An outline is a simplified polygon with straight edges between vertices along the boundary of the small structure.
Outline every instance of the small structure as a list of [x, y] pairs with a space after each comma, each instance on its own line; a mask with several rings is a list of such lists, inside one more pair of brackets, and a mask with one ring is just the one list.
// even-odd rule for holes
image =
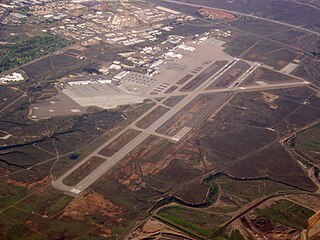
[[23, 78], [22, 74], [14, 72], [15, 73], [10, 74], [12, 75], [7, 75], [0, 78], [0, 84], [6, 84], [10, 82], [15, 82], [22, 81], [24, 80], [24, 76]]

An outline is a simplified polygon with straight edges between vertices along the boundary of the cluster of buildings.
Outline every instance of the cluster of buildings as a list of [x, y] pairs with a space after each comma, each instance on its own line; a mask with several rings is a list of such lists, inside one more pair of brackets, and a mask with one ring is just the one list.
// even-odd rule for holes
[[[30, 6], [30, 13], [38, 22], [52, 22], [53, 24], [47, 29], [60, 35], [77, 40], [83, 40], [97, 35], [107, 42], [114, 43], [120, 42], [125, 45], [131, 45], [143, 42], [144, 38], [138, 38], [135, 33], [128, 33], [125, 37], [123, 33], [126, 29], [142, 25], [140, 23], [148, 24], [168, 20], [176, 20], [183, 21], [185, 16], [177, 12], [164, 8], [150, 8], [147, 6], [142, 6], [130, 1], [117, 1], [89, 2], [64, 0], [62, 1]], [[151, 33], [150, 40], [154, 39]]]
[[[150, 46], [142, 47], [137, 51], [131, 52], [125, 52], [118, 54], [126, 60], [124, 61], [114, 61], [108, 66], [104, 66], [98, 70], [104, 74], [110, 74], [118, 78], [123, 70], [131, 70], [133, 71], [138, 70], [148, 76], [153, 76], [159, 73], [159, 66], [166, 62], [174, 61], [177, 59], [182, 59], [185, 54], [189, 54], [196, 50], [194, 46], [190, 46], [185, 43], [189, 40], [182, 36], [173, 34], [166, 37], [166, 40], [162, 41]], [[217, 46], [222, 46], [225, 42], [223, 37], [232, 34], [218, 29], [213, 30], [215, 31], [208, 32], [201, 35], [196, 35], [193, 37], [192, 44], [203, 44], [201, 43], [211, 44]], [[167, 26], [163, 26], [158, 28], [134, 33], [142, 36], [146, 36], [146, 34], [155, 33], [161, 33], [162, 30], [170, 31], [171, 27], [167, 28]], [[122, 44], [123, 39], [118, 42], [118, 44]], [[120, 72], [119, 76], [115, 74]], [[120, 37], [124, 35], [116, 35]], [[123, 75], [126, 72], [122, 72]]]
[[2, 0], [0, 3], [0, 10], [1, 8], [8, 9], [23, 8], [32, 6], [33, 5], [37, 5], [46, 4], [54, 1], [52, 0]]
[[14, 73], [0, 77], [0, 85], [7, 84], [14, 82], [16, 82], [23, 81], [24, 79], [23, 75], [20, 73], [18, 73], [14, 72]]
[[[154, 8], [146, 4], [140, 4], [134, 1], [126, 0], [128, 1], [100, 0], [93, 1], [73, 0], [63, 0], [59, 1], [47, 0], [15, 0], [11, 1], [5, 0], [0, 2], [0, 14], [10, 10], [10, 12], [3, 20], [5, 24], [11, 24], [15, 25], [31, 23], [41, 28], [44, 32], [49, 31], [78, 41], [92, 38], [98, 36], [106, 42], [115, 43], [119, 42], [124, 45], [128, 46], [143, 42], [147, 40], [155, 41], [157, 34], [162, 34], [159, 32], [146, 34], [146, 36], [138, 37], [138, 33], [127, 31], [130, 28], [150, 24], [167, 20], [184, 21], [186, 16], [176, 11], [161, 7]], [[167, 26], [167, 30], [171, 29]]]
[[130, 30], [119, 32], [115, 32], [107, 34], [103, 37], [101, 37], [101, 40], [106, 43], [113, 44], [118, 44], [126, 46], [129, 46], [148, 41], [154, 42], [155, 41], [165, 32], [170, 32], [173, 27], [169, 26], [153, 26], [155, 27], [146, 28], [139, 30]]
[[[167, 61], [173, 61], [184, 57], [183, 51], [191, 52], [196, 49], [183, 43], [186, 41], [185, 37], [173, 34], [169, 35], [174, 29], [175, 23], [186, 22], [194, 19], [194, 18], [173, 10], [159, 6], [155, 8], [148, 4], [143, 4], [128, 0], [129, 1], [99, 0], [94, 1], [76, 0], [62, 0], [58, 1], [48, 0], [15, 0], [13, 1], [3, 1], [0, 5], [0, 9], [10, 8], [9, 14], [4, 20], [9, 23], [25, 21], [36, 22], [39, 30], [46, 31], [67, 37], [76, 40], [81, 40], [81, 47], [100, 44], [110, 44], [128, 46], [137, 45], [138, 48], [132, 52], [123, 52], [121, 57], [126, 59], [126, 61], [115, 61], [108, 63], [102, 65], [99, 70], [104, 75], [109, 74], [114, 77], [120, 72], [124, 70], [137, 70], [148, 76], [152, 76], [158, 73], [160, 65]], [[201, 36], [196, 35], [193, 43], [201, 43], [207, 41], [209, 33]], [[218, 37], [227, 37], [232, 33], [216, 30], [213, 34]], [[68, 85], [87, 84], [92, 84], [87, 81], [81, 82], [77, 81]], [[16, 80], [11, 80], [6, 76], [2, 83]], [[146, 47], [139, 47], [140, 43], [146, 43]], [[20, 79], [16, 74], [12, 79]], [[216, 45], [218, 40], [211, 42]]]
[[67, 84], [71, 86], [78, 85], [84, 85], [100, 83], [105, 84], [111, 84], [112, 82], [112, 80], [103, 78], [100, 78], [96, 79], [87, 80], [73, 81], [68, 81]]

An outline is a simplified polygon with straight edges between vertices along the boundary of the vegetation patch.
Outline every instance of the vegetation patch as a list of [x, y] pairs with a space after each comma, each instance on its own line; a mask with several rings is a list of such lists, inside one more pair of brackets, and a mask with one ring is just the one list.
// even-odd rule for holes
[[157, 214], [160, 218], [172, 224], [182, 228], [193, 233], [197, 235], [204, 236], [209, 236], [215, 230], [216, 230], [219, 225], [223, 223], [230, 218], [226, 216], [217, 215], [212, 213], [207, 213], [207, 212], [194, 209], [191, 209], [183, 207], [174, 206], [172, 207], [166, 207], [160, 210]]
[[64, 47], [70, 44], [70, 41], [61, 37], [53, 35], [45, 35], [43, 36], [35, 36], [27, 40], [20, 42], [14, 44], [0, 45], [0, 72], [19, 66], [42, 56], [48, 53]]
[[282, 224], [298, 230], [302, 230], [308, 227], [307, 221], [314, 213], [312, 210], [308, 209], [289, 201], [285, 200], [279, 200], [270, 206], [262, 209], [259, 208], [254, 211], [254, 214], [258, 216], [264, 217], [276, 223]]

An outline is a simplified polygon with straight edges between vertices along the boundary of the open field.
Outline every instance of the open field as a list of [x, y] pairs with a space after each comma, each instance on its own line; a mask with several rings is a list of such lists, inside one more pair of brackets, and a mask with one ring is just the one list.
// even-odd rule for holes
[[[80, 236], [86, 237], [89, 231], [93, 236], [97, 236], [111, 233], [113, 228], [116, 229], [116, 223], [111, 223], [110, 219], [118, 217], [122, 213], [122, 209], [113, 204], [108, 200], [95, 193], [90, 193], [76, 200], [71, 197], [62, 194], [50, 188], [44, 188], [43, 191], [37, 192], [34, 196], [26, 198], [14, 207], [9, 208], [2, 213], [2, 229], [1, 234], [7, 239], [31, 239], [58, 239], [62, 237], [68, 239]], [[105, 227], [101, 222], [102, 216], [107, 223]]]
[[182, 207], [167, 207], [161, 209], [157, 214], [160, 218], [165, 220], [172, 224], [179, 226], [183, 229], [185, 228], [199, 236], [203, 237], [208, 236], [222, 223], [228, 220], [228, 216], [209, 213], [204, 212]]
[[229, 176], [222, 174], [217, 174], [216, 176], [210, 177], [209, 176], [208, 180], [212, 181], [219, 186], [220, 191], [219, 193], [220, 197], [218, 202], [212, 207], [212, 211], [216, 211], [216, 208], [220, 206], [224, 207], [225, 206], [231, 207], [240, 208], [246, 204], [248, 204], [258, 198], [263, 196], [267, 196], [273, 193], [278, 192], [290, 190], [295, 190], [295, 188], [275, 181], [261, 178], [233, 178]]
[[298, 47], [301, 45], [301, 40], [302, 42], [303, 38], [308, 37], [311, 35], [307, 36], [308, 35], [304, 32], [299, 30], [293, 30], [295, 29], [283, 32], [280, 32], [269, 37], [272, 39], [283, 43]]
[[0, 86], [0, 108], [2, 109], [6, 106], [11, 103], [16, 99], [22, 95], [22, 93], [20, 89], [12, 86]]
[[[263, 176], [270, 176], [271, 178], [292, 184], [296, 186], [310, 190], [314, 190], [315, 187], [292, 157], [279, 145], [275, 144], [271, 144], [268, 148], [262, 149], [259, 153], [259, 148], [257, 148], [256, 153], [252, 154], [242, 160], [227, 167], [229, 173], [233, 175], [241, 177], [248, 176], [254, 177]], [[227, 107], [215, 117], [217, 121], [226, 121], [233, 125], [250, 125], [262, 128], [270, 129], [269, 131], [274, 132], [272, 129], [283, 131], [287, 131], [293, 127], [299, 126], [303, 126], [314, 121], [313, 118], [308, 117], [308, 122], [306, 116], [304, 123], [296, 121], [302, 117], [299, 112], [303, 109], [308, 109], [309, 107], [295, 101], [293, 106], [291, 100], [282, 100], [281, 96], [276, 101], [281, 104], [286, 104], [288, 112], [282, 112], [279, 115], [277, 112], [279, 108], [283, 110], [285, 108], [278, 105], [277, 109], [273, 104], [267, 106], [260, 116], [260, 120], [265, 119], [264, 122], [254, 120], [258, 109], [252, 106], [264, 106], [259, 104], [260, 101], [258, 96], [255, 97], [251, 96], [256, 100], [254, 104], [246, 103], [240, 101], [240, 95], [232, 101], [231, 100], [232, 108], [239, 113], [237, 115], [229, 116], [224, 114], [229, 111]], [[282, 165], [286, 167], [286, 169], [291, 168], [293, 170], [284, 172], [278, 167]], [[285, 125], [276, 120], [278, 118], [283, 119], [287, 119], [288, 123]], [[287, 97], [297, 94], [297, 92], [284, 91], [287, 93]], [[218, 142], [223, 146], [225, 146], [221, 140]], [[276, 169], [271, 169], [272, 166], [277, 166]], [[255, 114], [251, 114], [250, 111], [255, 111]], [[291, 104], [292, 110], [288, 111]], [[275, 165], [271, 162], [276, 162], [277, 165]], [[306, 115], [307, 111], [308, 110], [304, 110]], [[316, 114], [320, 114], [318, 110]], [[293, 126], [289, 126], [291, 122]], [[308, 97], [307, 93], [305, 97]], [[269, 109], [275, 109], [270, 111]], [[255, 159], [261, 159], [258, 161]]]
[[290, 140], [289, 145], [291, 149], [292, 149], [300, 155], [310, 161], [316, 164], [319, 164], [320, 160], [320, 151], [319, 153], [320, 145], [319, 139], [320, 129], [320, 125], [318, 124], [317, 124], [299, 133], [296, 136], [291, 139]]
[[255, 215], [269, 219], [273, 222], [285, 225], [298, 230], [302, 230], [307, 228], [307, 221], [314, 213], [314, 212], [301, 206], [289, 201], [281, 200], [274, 203], [270, 206], [262, 209], [257, 208], [254, 212]]
[[293, 77], [276, 72], [266, 68], [261, 67], [250, 76], [247, 79], [244, 83], [243, 85], [258, 84], [271, 83], [288, 82], [299, 81], [299, 80]]
[[232, 26], [238, 29], [247, 31], [254, 34], [258, 35], [265, 36], [279, 32], [284, 32], [282, 31], [288, 30], [288, 27], [282, 26], [277, 24], [256, 19], [255, 20], [251, 19], [247, 18], [249, 19], [243, 18], [245, 19], [240, 19], [240, 20], [233, 23]]
[[261, 59], [256, 57], [255, 53], [254, 53], [251, 55], [250, 51], [245, 57], [245, 59], [252, 61], [259, 61], [263, 62], [268, 65], [274, 67], [274, 69], [279, 70], [286, 66], [288, 63], [293, 62], [296, 58], [300, 57], [300, 55], [290, 50], [286, 49], [281, 49], [281, 50], [270, 53], [269, 53], [265, 55], [266, 59], [264, 60]]
[[156, 120], [162, 116], [167, 112], [169, 111], [169, 108], [167, 108], [163, 106], [158, 106], [151, 112], [146, 116], [138, 122], [136, 124], [137, 127], [144, 129], [148, 128], [151, 124], [153, 124]]
[[85, 109], [71, 99], [69, 97], [62, 93], [46, 101], [37, 103], [32, 105], [31, 108], [30, 117], [33, 119], [42, 119], [52, 117], [62, 116], [75, 115], [81, 115], [85, 113]]
[[40, 57], [48, 53], [67, 46], [70, 42], [67, 40], [57, 36], [53, 35], [45, 35], [43, 36], [35, 36], [29, 39], [14, 44], [8, 45], [1, 45], [0, 48], [1, 61], [0, 62], [0, 72], [16, 67], [35, 59]]
[[239, 56], [256, 43], [258, 42], [258, 39], [255, 37], [248, 35], [243, 34], [239, 34], [234, 37], [234, 39], [233, 39], [226, 44], [225, 52], [235, 57], [237, 57]]
[[136, 130], [130, 129], [121, 134], [117, 139], [116, 139], [109, 144], [109, 145], [102, 149], [99, 153], [100, 154], [106, 157], [110, 157], [120, 150], [129, 142], [138, 136], [141, 132]]
[[[175, 196], [185, 202], [185, 203], [192, 204], [200, 205], [206, 202], [208, 195], [210, 195], [210, 184], [203, 184], [205, 183], [198, 181], [200, 182], [195, 182], [191, 183], [185, 188], [180, 189], [180, 191], [177, 191]], [[215, 197], [213, 196], [212, 196], [213, 198]]]
[[319, 63], [316, 61], [315, 61], [308, 57], [307, 57], [301, 61], [299, 66], [295, 70], [293, 73], [295, 76], [301, 77], [309, 81], [311, 81], [315, 83], [316, 85], [320, 86], [319, 75], [320, 77], [319, 68]]
[[[316, 190], [316, 187], [313, 182], [309, 179], [305, 173], [300, 167], [297, 162], [293, 159], [289, 153], [287, 153], [283, 147], [278, 145], [271, 145], [270, 147], [255, 154], [252, 154], [252, 156], [245, 158], [241, 161], [233, 164], [226, 169], [227, 172], [235, 176], [242, 177], [258, 177], [267, 176], [271, 178], [282, 182], [287, 183], [293, 186], [310, 191]], [[283, 169], [285, 168], [289, 170], [285, 172], [281, 169]], [[257, 163], [256, 159], [260, 159]]]
[[[266, 19], [270, 19], [281, 22], [292, 24], [301, 25], [305, 25], [316, 22], [320, 22], [319, 12], [316, 8], [296, 2], [276, 2], [269, 0], [263, 4], [258, 0], [251, 1], [249, 5], [247, 2], [240, 2], [240, 3], [236, 1], [232, 2], [219, 1], [197, 0], [191, 0], [187, 3], [196, 4], [202, 6], [212, 7], [224, 9], [234, 11], [241, 13], [250, 13], [262, 18], [268, 16]], [[176, 4], [177, 10], [180, 5]], [[162, 1], [156, 1], [160, 3]], [[270, 28], [272, 29], [272, 25]]]
[[[307, 104], [303, 104], [304, 101], [310, 97], [309, 92], [299, 88], [294, 90], [284, 90], [282, 94], [286, 93], [286, 95], [282, 97], [278, 96], [278, 90], [266, 91], [274, 97], [265, 97], [264, 92], [256, 93], [246, 93], [246, 96], [239, 94], [238, 97], [232, 100], [230, 105], [225, 107], [225, 111], [220, 112], [216, 117], [219, 121], [223, 121], [227, 118], [229, 122], [240, 124], [245, 124], [274, 129], [281, 132], [289, 132], [300, 127], [302, 127], [306, 124], [311, 123], [316, 120], [320, 113], [318, 110], [311, 107], [311, 103]], [[298, 98], [302, 101], [295, 101], [294, 98]], [[313, 96], [315, 93], [310, 92]], [[255, 98], [255, 102], [251, 101]], [[285, 123], [286, 119], [288, 123]], [[302, 114], [303, 111], [305, 115]]]
[[[221, 162], [226, 158], [231, 160], [236, 157], [242, 156], [271, 142], [277, 139], [277, 135], [275, 132], [265, 129], [252, 127], [254, 126], [239, 125], [226, 122], [217, 122], [209, 125], [203, 130], [208, 132], [199, 139], [200, 146], [202, 147], [206, 154], [213, 157], [218, 154], [218, 161], [213, 161], [217, 166]], [[228, 154], [224, 157], [219, 155], [220, 154]], [[246, 136], [252, 136], [249, 138]], [[213, 134], [218, 133], [220, 134]]]
[[[31, 63], [21, 68], [27, 73], [28, 77], [36, 81], [47, 80], [53, 80], [61, 78], [67, 75], [76, 73], [80, 70], [89, 66], [91, 64], [88, 60], [83, 60], [68, 56], [64, 54], [58, 54], [51, 56], [52, 55], [47, 56], [42, 59]], [[37, 70], [42, 69], [42, 72]]]

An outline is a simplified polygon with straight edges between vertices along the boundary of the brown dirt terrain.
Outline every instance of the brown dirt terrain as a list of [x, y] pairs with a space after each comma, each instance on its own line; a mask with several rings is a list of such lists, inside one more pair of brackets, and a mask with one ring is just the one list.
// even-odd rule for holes
[[172, 160], [169, 156], [170, 156], [170, 152], [174, 152], [173, 144], [164, 139], [155, 136], [151, 136], [144, 141], [140, 146], [135, 149], [128, 155], [123, 159], [122, 164], [118, 166], [115, 172], [111, 175], [116, 178], [119, 182], [133, 191], [139, 191], [142, 187], [143, 179], [148, 182], [154, 180], [147, 180], [149, 176], [152, 176], [159, 172], [168, 166]]
[[320, 238], [320, 212], [316, 212], [308, 221], [308, 227], [306, 235], [307, 235], [308, 240], [316, 240]]
[[[105, 198], [97, 193], [93, 192], [90, 192], [79, 198], [74, 199], [65, 209], [63, 213], [59, 218], [62, 219], [64, 218], [76, 221], [83, 221], [87, 216], [98, 215], [105, 217], [113, 218], [119, 216], [123, 211], [120, 207], [115, 205], [109, 200]], [[121, 219], [118, 220], [121, 221]]]
[[[277, 144], [274, 144], [269, 147], [238, 162], [233, 164], [225, 169], [230, 174], [240, 177], [255, 177], [268, 176], [272, 178], [292, 185], [300, 187], [309, 191], [313, 191], [316, 190], [316, 186], [314, 184], [300, 167], [294, 159], [287, 153], [283, 147]], [[287, 171], [283, 171], [284, 168]]]
[[197, 204], [203, 203], [206, 199], [207, 193], [208, 195], [208, 190], [209, 188], [202, 183], [200, 182], [196, 182], [189, 185], [185, 188], [180, 191], [177, 192], [176, 195], [179, 198], [188, 203]]
[[[284, 133], [294, 131], [316, 120], [320, 115], [320, 111], [311, 107], [313, 103], [303, 104], [307, 99], [310, 99], [310, 95], [305, 93], [303, 95], [297, 96], [300, 92], [294, 91], [290, 95], [290, 89], [288, 89], [286, 95], [283, 95], [274, 101], [273, 102], [277, 107], [276, 109], [270, 108], [269, 102], [267, 104], [261, 93], [254, 93], [238, 94], [238, 96], [231, 101], [231, 104], [226, 106], [223, 111], [219, 112], [215, 118], [220, 121], [227, 121], [231, 123], [238, 124], [252, 125], [259, 127], [271, 128]], [[278, 95], [279, 91], [265, 91], [272, 94]]]
[[236, 18], [236, 16], [230, 13], [222, 11], [212, 9], [204, 8], [200, 8], [198, 11], [200, 14], [206, 17], [212, 18], [213, 19], [217, 19], [232, 20]]

